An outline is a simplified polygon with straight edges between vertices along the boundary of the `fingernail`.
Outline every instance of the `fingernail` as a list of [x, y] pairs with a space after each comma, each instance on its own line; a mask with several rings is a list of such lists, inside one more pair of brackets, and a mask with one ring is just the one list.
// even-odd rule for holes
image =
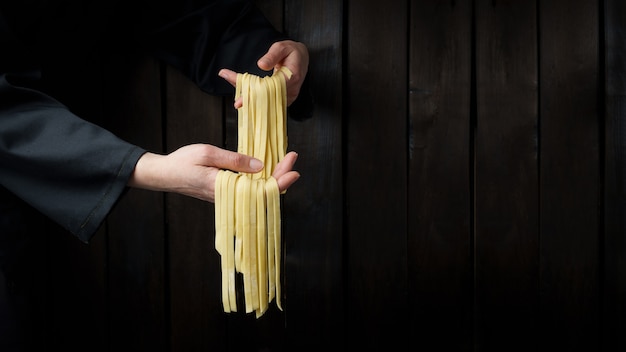
[[263, 168], [263, 163], [259, 160], [254, 158], [250, 160], [249, 165], [251, 169], [255, 170], [259, 170]]
[[226, 78], [226, 74], [225, 74], [224, 70], [220, 70], [218, 73], [219, 76], [223, 78]]

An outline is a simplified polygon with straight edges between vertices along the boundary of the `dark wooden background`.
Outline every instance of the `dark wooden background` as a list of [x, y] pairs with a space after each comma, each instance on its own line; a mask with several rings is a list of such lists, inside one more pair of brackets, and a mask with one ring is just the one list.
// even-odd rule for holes
[[[41, 325], [51, 351], [291, 351], [364, 350], [389, 351], [406, 344], [413, 351], [624, 351], [626, 342], [626, 3], [620, 0], [472, 0], [418, 1], [260, 0], [258, 4], [277, 27], [310, 47], [310, 79], [315, 106], [314, 117], [305, 121], [288, 121], [289, 149], [300, 153], [296, 167], [303, 176], [283, 197], [284, 269], [284, 312], [273, 307], [262, 317], [222, 313], [219, 258], [214, 248], [213, 205], [177, 195], [129, 190], [89, 246], [62, 234], [50, 238], [41, 284], [44, 309]], [[153, 151], [170, 152], [185, 144], [200, 142], [236, 149], [236, 115], [230, 99], [204, 95], [179, 73], [147, 57], [133, 62], [121, 53], [96, 60], [102, 79], [85, 88], [85, 105], [100, 107], [99, 121], [122, 137]]]

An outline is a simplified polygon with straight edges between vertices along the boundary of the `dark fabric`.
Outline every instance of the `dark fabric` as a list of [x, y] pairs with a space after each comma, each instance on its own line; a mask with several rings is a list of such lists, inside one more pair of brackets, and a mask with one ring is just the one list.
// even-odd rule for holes
[[272, 43], [286, 37], [274, 29], [255, 7], [247, 1], [132, 1], [84, 2], [75, 0], [59, 1], [29, 1], [1, 2], [0, 7], [0, 125], [0, 185], [86, 242], [91, 237], [122, 193], [136, 162], [145, 150], [122, 140], [105, 130], [79, 117], [67, 106], [55, 98], [59, 68], [71, 69], [101, 52], [129, 51], [141, 48], [179, 69], [208, 94], [232, 94], [233, 88], [216, 74], [223, 66], [237, 71], [261, 74], [255, 63]]
[[[47, 345], [41, 304], [45, 301], [45, 267], [47, 246], [54, 236], [68, 231], [84, 242], [88, 242], [127, 188], [126, 183], [144, 149], [124, 141], [97, 124], [109, 125], [106, 120], [87, 121], [81, 106], [83, 83], [101, 72], [92, 72], [94, 57], [141, 51], [150, 54], [177, 68], [208, 94], [231, 95], [234, 89], [216, 74], [222, 68], [264, 75], [255, 64], [273, 42], [287, 38], [274, 29], [250, 2], [237, 0], [208, 1], [178, 0], [163, 1], [131, 0], [84, 1], [80, 0], [1, 0], [0, 5], [0, 268], [6, 279], [5, 285], [0, 279], [0, 351], [21, 351], [40, 350]], [[77, 76], [83, 81], [72, 81]], [[300, 103], [291, 106], [307, 106]]]
[[235, 0], [210, 1], [174, 0], [149, 1], [143, 0], [86, 2], [77, 0], [37, 1], [24, 0], [0, 3], [0, 31], [4, 17], [5, 38], [0, 40], [4, 52], [11, 53], [8, 57], [0, 57], [0, 70], [5, 72], [26, 67], [40, 68], [47, 63], [72, 60], [89, 55], [95, 47], [111, 51], [122, 50], [134, 50], [139, 47], [179, 69], [207, 93], [225, 95], [232, 93], [233, 88], [216, 74], [220, 68], [228, 68], [241, 72], [264, 74], [256, 65], [256, 60], [264, 54], [272, 43], [287, 37], [274, 29], [256, 7], [249, 1]]
[[144, 152], [141, 148], [122, 141], [107, 131], [77, 117], [57, 101], [37, 91], [12, 85], [7, 75], [1, 75], [0, 80], [0, 134], [0, 184], [26, 202], [57, 222], [82, 240], [87, 242], [125, 189], [127, 180], [133, 171], [135, 163]]

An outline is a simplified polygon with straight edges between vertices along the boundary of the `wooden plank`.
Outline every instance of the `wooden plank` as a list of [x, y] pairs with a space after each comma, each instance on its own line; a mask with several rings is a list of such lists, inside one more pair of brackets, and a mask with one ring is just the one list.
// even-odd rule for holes
[[[215, 248], [215, 239], [214, 204], [176, 194], [166, 194], [166, 219], [168, 251], [168, 283], [171, 336], [171, 348], [175, 351], [188, 351], [225, 350], [226, 346], [227, 321], [223, 311], [221, 293], [221, 274], [220, 257]], [[166, 73], [166, 152], [171, 152], [183, 146], [196, 143], [204, 143], [221, 146], [223, 137], [223, 98], [210, 96], [203, 92], [177, 70], [167, 66]]]
[[476, 116], [475, 139], [475, 244], [475, 345], [488, 350], [521, 350], [536, 349], [539, 343], [537, 325], [539, 302], [538, 285], [539, 281], [538, 204], [538, 140], [537, 45], [536, 8], [534, 2], [522, 1], [506, 2], [486, 0], [476, 2]]
[[618, 0], [606, 0], [604, 4], [604, 29], [605, 95], [606, 110], [604, 131], [605, 141], [604, 189], [605, 205], [604, 230], [604, 261], [602, 327], [602, 351], [626, 350], [626, 313], [626, 242], [626, 177], [626, 80], [626, 43], [623, 35], [626, 22], [626, 3]]
[[[164, 254], [164, 234], [163, 193], [131, 189], [119, 202], [108, 218], [109, 239], [108, 244], [110, 331], [109, 345], [111, 350], [139, 350], [162, 351], [168, 347], [168, 336], [166, 329]], [[105, 89], [108, 103], [105, 107], [105, 113], [116, 118], [114, 130], [121, 138], [154, 152], [163, 152], [160, 89], [160, 64], [152, 59], [141, 59], [129, 54], [111, 57], [106, 64], [107, 79]]]
[[539, 3], [540, 57], [540, 214], [541, 281], [540, 288], [542, 350], [597, 350], [600, 332], [600, 297], [599, 218], [598, 207], [600, 203], [599, 184], [600, 159], [598, 102], [599, 46], [598, 2], [580, 0], [562, 0]]
[[347, 62], [348, 72], [347, 91], [350, 95], [347, 100], [347, 135], [345, 183], [346, 191], [346, 269], [349, 274], [346, 278], [346, 325], [352, 326], [348, 341], [359, 341], [359, 347], [384, 350], [391, 341], [404, 341], [408, 335], [406, 322], [409, 314], [406, 309], [408, 301], [407, 272], [407, 126], [408, 28], [408, 1], [382, 2], [378, 1], [357, 2], [347, 7]]
[[340, 49], [342, 45], [343, 9], [341, 2], [329, 0], [285, 0], [285, 32], [293, 38], [307, 45], [310, 56], [308, 79], [315, 106], [313, 117], [303, 121], [288, 119], [289, 150], [297, 151], [299, 156], [295, 167], [301, 174], [301, 179], [283, 196], [284, 266], [284, 302], [286, 321], [287, 350], [341, 350], [346, 342], [342, 285], [343, 271], [342, 265], [343, 245], [343, 214], [342, 119], [342, 94], [343, 90], [342, 71], [343, 57]]
[[409, 114], [410, 118], [408, 188], [408, 268], [409, 306], [412, 338], [418, 341], [415, 345], [428, 349], [463, 351], [472, 348], [472, 305], [473, 277], [471, 217], [470, 103], [472, 51], [472, 8], [470, 2], [422, 2], [411, 2], [409, 34]]

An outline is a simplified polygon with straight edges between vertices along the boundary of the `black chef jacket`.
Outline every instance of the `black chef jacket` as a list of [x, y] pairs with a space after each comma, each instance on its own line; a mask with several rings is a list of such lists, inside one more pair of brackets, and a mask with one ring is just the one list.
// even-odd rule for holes
[[96, 48], [107, 50], [133, 50], [140, 48], [178, 69], [206, 92], [212, 94], [232, 94], [233, 88], [216, 74], [220, 68], [229, 68], [239, 72], [261, 73], [255, 63], [266, 52], [271, 44], [286, 37], [275, 30], [254, 6], [247, 1], [171, 0], [84, 1], [80, 0], [21, 0], [0, 2], [0, 265], [5, 266], [11, 260], [12, 250], [19, 246], [20, 238], [28, 235], [25, 212], [33, 209], [65, 228], [84, 242], [88, 242], [121, 195], [139, 157], [145, 152], [141, 147], [125, 142], [106, 130], [79, 117], [53, 95], [54, 90], [46, 80], [46, 68], [58, 63], [76, 61]]

